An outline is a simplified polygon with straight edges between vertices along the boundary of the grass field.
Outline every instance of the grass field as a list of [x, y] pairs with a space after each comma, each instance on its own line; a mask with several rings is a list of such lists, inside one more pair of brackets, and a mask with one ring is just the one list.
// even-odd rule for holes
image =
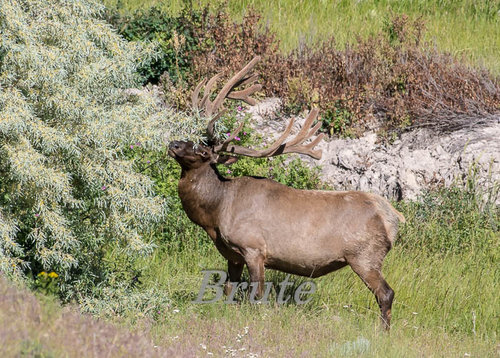
[[[451, 356], [470, 356], [481, 357], [494, 356], [498, 346], [498, 323], [500, 308], [496, 299], [499, 286], [499, 273], [493, 262], [484, 263], [484, 258], [473, 254], [442, 256], [408, 251], [398, 247], [390, 253], [385, 265], [385, 276], [396, 292], [393, 314], [392, 332], [389, 336], [380, 330], [379, 310], [372, 295], [353, 272], [348, 268], [316, 280], [318, 290], [313, 296], [313, 300], [305, 306], [290, 305], [280, 306], [276, 304], [255, 306], [245, 302], [239, 305], [212, 304], [198, 305], [189, 302], [196, 297], [201, 281], [203, 268], [225, 269], [225, 264], [213, 247], [201, 252], [199, 248], [194, 248], [179, 255], [158, 254], [147, 276], [152, 279], [149, 284], [162, 288], [173, 298], [172, 305], [154, 325], [153, 332], [158, 344], [168, 347], [173, 343], [183, 350], [194, 344], [203, 355], [203, 347], [221, 357], [231, 349], [243, 353], [255, 353], [261, 356], [333, 356], [365, 353], [369, 356], [392, 357]], [[284, 274], [268, 271], [267, 280], [277, 283], [284, 279]], [[301, 282], [305, 279], [292, 276], [291, 281]]]
[[[168, 304], [160, 306], [149, 305], [138, 312], [131, 308], [118, 315], [109, 314], [108, 302], [95, 302], [98, 314], [139, 330], [146, 326], [158, 346], [181, 352], [196, 350], [198, 357], [207, 355], [244, 357], [339, 356], [397, 357], [494, 357], [500, 353], [500, 302], [497, 298], [500, 287], [500, 237], [498, 231], [498, 210], [493, 206], [483, 206], [484, 211], [478, 209], [480, 195], [457, 189], [431, 194], [418, 203], [405, 202], [397, 205], [407, 218], [396, 245], [386, 258], [383, 273], [396, 293], [391, 334], [381, 331], [378, 307], [373, 296], [349, 267], [315, 280], [317, 290], [307, 305], [277, 305], [274, 290], [269, 305], [252, 305], [241, 292], [239, 305], [228, 305], [223, 303], [195, 304], [203, 276], [202, 269], [226, 270], [226, 262], [203, 231], [189, 222], [185, 215], [179, 215], [175, 227], [178, 236], [167, 236], [153, 256], [139, 263], [141, 284], [137, 291], [155, 290], [158, 299], [168, 297]], [[268, 269], [265, 280], [273, 282], [275, 287], [284, 280], [285, 274]], [[290, 280], [296, 282], [292, 290], [307, 279], [291, 275]], [[145, 319], [148, 308], [154, 320]], [[248, 274], [245, 270], [243, 279], [248, 281]]]
[[[413, 18], [422, 17], [426, 24], [425, 40], [438, 47], [479, 66], [483, 66], [500, 75], [500, 62], [498, 58], [500, 51], [500, 1], [448, 0], [435, 1], [427, 0], [398, 1], [394, 0], [334, 1], [317, 0], [303, 1], [280, 0], [276, 1], [248, 0], [228, 1], [230, 12], [237, 18], [241, 18], [250, 5], [262, 14], [262, 25], [269, 26], [278, 35], [283, 51], [288, 51], [304, 43], [313, 43], [324, 40], [333, 35], [339, 46], [354, 42], [357, 35], [366, 36], [377, 33], [384, 27], [387, 19], [391, 14], [404, 13]], [[120, 5], [122, 11], [132, 11], [156, 5], [174, 13], [179, 11], [184, 2], [179, 0], [166, 1], [152, 0], [103, 0], [107, 6]], [[195, 6], [205, 5], [208, 1], [192, 1]]]
[[[170, 303], [164, 306], [156, 319], [151, 320], [132, 310], [124, 315], [115, 315], [111, 310], [103, 310], [102, 314], [119, 325], [127, 327], [130, 332], [84, 318], [78, 318], [75, 313], [64, 314], [54, 302], [42, 301], [42, 305], [23, 299], [23, 316], [14, 315], [16, 304], [0, 314], [0, 336], [10, 340], [4, 340], [6, 352], [46, 353], [38, 356], [62, 356], [85, 352], [91, 356], [102, 353], [114, 357], [127, 353], [136, 356], [151, 354], [152, 347], [176, 356], [293, 357], [359, 356], [368, 357], [494, 357], [499, 355], [499, 326], [500, 305], [497, 299], [500, 276], [498, 265], [487, 255], [472, 252], [458, 255], [431, 254], [397, 247], [390, 252], [385, 263], [385, 276], [396, 292], [393, 310], [392, 330], [389, 335], [380, 329], [378, 308], [373, 297], [349, 267], [316, 280], [318, 290], [307, 305], [252, 305], [245, 301], [237, 305], [191, 303], [198, 293], [202, 276], [201, 269], [225, 269], [225, 263], [210, 243], [186, 242], [183, 251], [175, 247], [159, 249], [153, 258], [143, 262], [145, 269], [141, 291], [153, 287], [161, 294], [170, 298]], [[265, 279], [277, 283], [284, 278], [284, 274], [268, 271]], [[292, 275], [291, 280], [297, 283], [305, 280]], [[137, 342], [136, 346], [128, 344], [131, 339]], [[68, 340], [76, 341], [74, 345], [67, 345]], [[112, 339], [116, 345], [106, 344]], [[96, 333], [98, 340], [90, 338]], [[33, 309], [42, 313], [30, 313]], [[23, 335], [13, 335], [14, 331]]]

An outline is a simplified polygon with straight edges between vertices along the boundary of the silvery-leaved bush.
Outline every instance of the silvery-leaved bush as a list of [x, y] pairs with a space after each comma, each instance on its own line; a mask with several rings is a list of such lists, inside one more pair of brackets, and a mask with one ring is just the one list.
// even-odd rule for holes
[[123, 151], [138, 143], [143, 150], [164, 150], [165, 137], [195, 139], [201, 124], [196, 118], [183, 116], [158, 107], [155, 100], [146, 93], [130, 97], [124, 89], [138, 87], [140, 80], [135, 69], [156, 54], [153, 46], [146, 47], [123, 39], [101, 18], [104, 7], [97, 2], [81, 0], [0, 0], [0, 271], [12, 275], [20, 275], [34, 268], [56, 271], [65, 283], [77, 280], [76, 272], [88, 272], [103, 246], [113, 244], [132, 254], [149, 253], [153, 246], [145, 238], [163, 218], [167, 209], [164, 200], [154, 194], [152, 181], [135, 170], [133, 160], [128, 160]]

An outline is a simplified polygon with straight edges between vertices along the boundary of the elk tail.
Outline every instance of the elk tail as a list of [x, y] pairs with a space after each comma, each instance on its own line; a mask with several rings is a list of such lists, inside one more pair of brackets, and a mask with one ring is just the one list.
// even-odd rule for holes
[[400, 222], [400, 223], [404, 223], [406, 222], [405, 218], [402, 213], [397, 210], [391, 206], [391, 208], [392, 208], [394, 212], [397, 216]]

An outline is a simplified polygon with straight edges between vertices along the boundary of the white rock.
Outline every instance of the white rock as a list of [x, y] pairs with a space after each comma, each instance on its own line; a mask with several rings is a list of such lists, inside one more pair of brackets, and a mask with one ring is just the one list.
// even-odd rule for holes
[[[466, 177], [473, 166], [477, 167], [477, 184], [487, 187], [500, 182], [500, 116], [490, 118], [489, 124], [459, 130], [451, 133], [435, 135], [428, 129], [418, 129], [404, 134], [391, 145], [378, 143], [376, 133], [369, 132], [359, 139], [334, 139], [330, 141], [324, 140], [316, 147], [323, 150], [323, 157], [317, 161], [305, 156], [301, 156], [308, 165], [320, 165], [322, 169], [322, 179], [340, 190], [361, 190], [374, 192], [391, 199], [416, 199], [423, 190], [432, 186], [441, 185], [449, 186], [456, 180]], [[269, 141], [276, 138], [288, 123], [288, 119], [278, 118], [273, 120], [265, 119], [272, 117], [272, 113], [278, 109], [280, 104], [279, 100], [269, 99], [250, 109], [256, 123], [256, 130], [271, 137]], [[298, 130], [299, 126], [294, 126], [292, 134]], [[305, 119], [301, 118], [296, 121], [303, 124]], [[500, 204], [500, 197], [495, 200]], [[264, 110], [267, 116], [261, 115]]]

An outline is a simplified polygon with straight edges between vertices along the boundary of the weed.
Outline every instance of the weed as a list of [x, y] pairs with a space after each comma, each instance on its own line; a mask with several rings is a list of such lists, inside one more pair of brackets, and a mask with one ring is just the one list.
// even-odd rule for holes
[[48, 273], [43, 271], [38, 273], [34, 282], [34, 288], [39, 291], [46, 295], [58, 296], [59, 292], [58, 283], [58, 277], [59, 277], [57, 273], [53, 272]]

